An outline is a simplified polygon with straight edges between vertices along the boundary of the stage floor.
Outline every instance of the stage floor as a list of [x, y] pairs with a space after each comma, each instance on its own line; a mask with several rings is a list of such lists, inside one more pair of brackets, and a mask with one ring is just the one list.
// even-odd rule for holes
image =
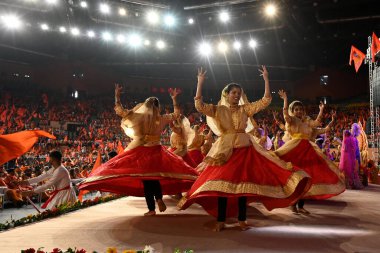
[[187, 249], [192, 249], [196, 252], [258, 252], [262, 253], [273, 252], [355, 252], [359, 253], [380, 252], [380, 185], [371, 185], [364, 190], [358, 191], [348, 190], [341, 195], [326, 201], [310, 201], [306, 202], [306, 208], [313, 213], [309, 216], [291, 214], [290, 209], [280, 209], [269, 212], [260, 204], [253, 204], [248, 208], [249, 222], [255, 226], [247, 231], [240, 231], [236, 226], [218, 233], [211, 231], [214, 224], [214, 218], [207, 215], [200, 207], [195, 205], [185, 211], [178, 212], [175, 207], [175, 201], [168, 197], [164, 198], [169, 210], [154, 217], [143, 217], [142, 214], [147, 211], [144, 198], [128, 197], [92, 207], [52, 219], [0, 233], [0, 253], [19, 253], [21, 249], [44, 247], [49, 251], [56, 247], [66, 249], [74, 246], [92, 251], [105, 252], [107, 247], [117, 247], [119, 251], [131, 248], [141, 249], [145, 245], [150, 245], [155, 248], [157, 252], [173, 252], [174, 248]]

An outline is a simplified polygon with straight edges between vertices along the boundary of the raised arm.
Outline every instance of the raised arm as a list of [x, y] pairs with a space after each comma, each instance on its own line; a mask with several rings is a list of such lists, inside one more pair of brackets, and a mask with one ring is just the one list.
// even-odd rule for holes
[[330, 131], [331, 127], [335, 121], [336, 117], [336, 111], [334, 110], [332, 110], [331, 113], [332, 118], [328, 125], [326, 126], [326, 130], [329, 131]]
[[125, 117], [132, 112], [132, 110], [124, 109], [121, 103], [120, 99], [120, 95], [122, 90], [122, 86], [119, 84], [115, 84], [115, 105], [114, 109], [117, 115], [123, 118]]
[[263, 65], [262, 64], [262, 69], [259, 69], [260, 73], [261, 73], [260, 76], [264, 76], [263, 77], [265, 84], [265, 90], [263, 98], [259, 100], [252, 103], [246, 104], [244, 105], [244, 109], [248, 116], [251, 117], [258, 112], [264, 109], [270, 104], [272, 99], [270, 90], [269, 81], [269, 75], [267, 70], [265, 66]]
[[314, 121], [311, 122], [311, 126], [313, 127], [317, 127], [321, 125], [323, 116], [323, 111], [325, 106], [323, 102], [320, 102], [319, 107], [319, 113], [317, 117]]
[[283, 113], [284, 119], [286, 123], [290, 123], [291, 122], [291, 118], [288, 112], [288, 100], [286, 92], [284, 90], [280, 90], [278, 93], [281, 99], [283, 99], [284, 102], [283, 107]]
[[172, 90], [171, 89], [170, 95], [172, 99], [174, 111], [173, 112], [175, 117], [177, 117], [181, 114], [180, 110], [177, 100], [178, 93], [179, 95], [180, 93], [176, 88]]
[[197, 110], [199, 112], [208, 116], [213, 117], [215, 116], [216, 111], [216, 107], [215, 105], [203, 103], [202, 96], [202, 88], [204, 83], [206, 71], [201, 68], [199, 70], [198, 68], [198, 73], [197, 80], [198, 78], [197, 86], [196, 97], [194, 98], [195, 102], [195, 107]]

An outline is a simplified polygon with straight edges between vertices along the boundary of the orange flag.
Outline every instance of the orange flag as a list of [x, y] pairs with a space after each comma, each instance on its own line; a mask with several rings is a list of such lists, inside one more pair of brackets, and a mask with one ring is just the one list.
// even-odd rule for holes
[[380, 50], [380, 43], [379, 39], [373, 31], [372, 38], [371, 51], [372, 61], [373, 62], [375, 62], [375, 56]]
[[349, 65], [351, 65], [353, 59], [354, 63], [356, 72], [358, 72], [359, 69], [362, 63], [365, 58], [365, 54], [356, 48], [357, 47], [352, 46], [351, 49]]
[[100, 168], [101, 162], [101, 156], [99, 150], [98, 152], [97, 158], [96, 160], [91, 171], [91, 175], [99, 166]]
[[[93, 167], [90, 174], [92, 174], [99, 166], [100, 168], [101, 163], [101, 159], [100, 152], [98, 152], [98, 155], [94, 165], [93, 166]], [[78, 199], [82, 202], [83, 196], [89, 192], [88, 190], [81, 190], [78, 195]]]
[[23, 131], [11, 134], [4, 135], [0, 135], [0, 165], [1, 165], [9, 161], [22, 155], [31, 149], [38, 139], [38, 137], [45, 137], [53, 139], [57, 138], [53, 135], [52, 135], [47, 132], [40, 130], [31, 130], [29, 131]]
[[118, 143], [117, 149], [117, 153], [120, 154], [124, 152], [124, 147], [123, 149], [122, 144], [120, 140]]

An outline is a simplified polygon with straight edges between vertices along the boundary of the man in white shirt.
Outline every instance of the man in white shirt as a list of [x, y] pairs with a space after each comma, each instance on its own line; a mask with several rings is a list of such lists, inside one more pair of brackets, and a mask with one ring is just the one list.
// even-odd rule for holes
[[23, 196], [29, 196], [43, 192], [53, 187], [53, 191], [49, 198], [42, 206], [42, 208], [51, 209], [62, 204], [71, 203], [75, 203], [77, 199], [75, 192], [71, 184], [71, 181], [69, 173], [65, 167], [61, 165], [62, 155], [59, 151], [52, 151], [49, 155], [49, 160], [53, 167], [45, 173], [37, 177], [26, 180], [21, 182], [21, 185], [29, 185], [38, 184], [39, 182], [46, 181], [43, 185], [38, 186], [30, 191], [26, 191], [22, 192]]

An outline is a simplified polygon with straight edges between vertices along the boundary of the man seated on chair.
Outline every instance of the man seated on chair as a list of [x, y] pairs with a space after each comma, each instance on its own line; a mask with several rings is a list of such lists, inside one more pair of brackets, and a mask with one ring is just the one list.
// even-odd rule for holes
[[58, 151], [52, 151], [49, 155], [49, 160], [52, 166], [47, 172], [37, 177], [26, 180], [21, 182], [20, 184], [23, 185], [37, 184], [38, 183], [47, 180], [45, 183], [29, 191], [22, 191], [23, 196], [29, 196], [41, 193], [45, 191], [50, 188], [54, 188], [54, 190], [51, 194], [49, 198], [41, 207], [44, 208], [51, 209], [62, 204], [71, 203], [75, 203], [77, 200], [74, 189], [73, 189], [69, 173], [65, 167], [61, 164], [62, 158], [62, 154]]

